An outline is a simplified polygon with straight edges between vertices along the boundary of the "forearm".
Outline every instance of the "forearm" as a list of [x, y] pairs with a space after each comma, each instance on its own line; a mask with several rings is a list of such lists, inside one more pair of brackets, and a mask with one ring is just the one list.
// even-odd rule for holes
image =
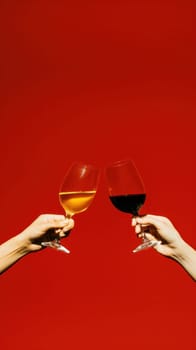
[[28, 249], [27, 249], [21, 236], [22, 235], [18, 235], [10, 239], [1, 245], [0, 246], [0, 275], [20, 259], [24, 256], [29, 253]]
[[183, 240], [183, 243], [178, 248], [172, 258], [178, 262], [193, 279], [195, 282], [196, 280], [196, 250], [195, 250], [189, 245], [185, 242]]

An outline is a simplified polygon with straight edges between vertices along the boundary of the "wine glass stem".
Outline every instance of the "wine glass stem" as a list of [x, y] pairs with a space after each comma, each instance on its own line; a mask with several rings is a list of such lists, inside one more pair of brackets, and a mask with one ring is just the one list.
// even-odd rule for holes
[[[149, 240], [146, 236], [145, 230], [140, 224], [141, 229], [140, 234], [142, 235], [142, 239], [144, 243], [147, 242], [149, 242]], [[135, 212], [132, 217], [142, 217], [142, 215], [141, 215], [137, 212]]]
[[72, 218], [74, 214], [69, 212], [68, 211], [65, 215], [66, 218], [71, 219]]

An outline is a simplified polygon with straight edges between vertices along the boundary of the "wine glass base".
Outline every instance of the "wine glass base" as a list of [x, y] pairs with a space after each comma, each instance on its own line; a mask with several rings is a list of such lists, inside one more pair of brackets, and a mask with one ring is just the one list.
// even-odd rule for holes
[[61, 245], [55, 249], [59, 250], [57, 251], [61, 251], [65, 253], [69, 254], [70, 252], [68, 249]]
[[160, 241], [144, 241], [142, 244], [135, 248], [132, 252], [135, 253], [140, 251], [145, 250], [149, 248], [154, 247], [157, 245], [163, 243]]
[[48, 247], [56, 249], [59, 251], [61, 251], [68, 254], [70, 253], [70, 251], [62, 245], [56, 240], [52, 241], [46, 242], [42, 242], [41, 245], [44, 247]]

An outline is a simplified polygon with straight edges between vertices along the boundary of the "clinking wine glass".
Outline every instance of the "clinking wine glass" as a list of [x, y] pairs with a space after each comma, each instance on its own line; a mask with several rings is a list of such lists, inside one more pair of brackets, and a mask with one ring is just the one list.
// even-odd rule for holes
[[[134, 216], [139, 216], [139, 211], [141, 207], [144, 203], [146, 199], [145, 187], [142, 179], [133, 161], [131, 160], [121, 160], [114, 163], [106, 167], [106, 176], [108, 184], [109, 197], [113, 205], [119, 210], [123, 212], [131, 214]], [[143, 238], [142, 236], [143, 242], [133, 250], [134, 253], [155, 246], [161, 242], [153, 240], [148, 240], [144, 232], [142, 232]]]
[[[97, 190], [100, 170], [93, 165], [80, 162], [74, 162], [70, 167], [66, 173], [62, 184], [60, 188], [59, 195], [59, 199], [60, 203], [64, 210], [67, 218], [72, 218], [76, 214], [81, 213], [88, 209], [94, 198]], [[56, 238], [56, 239], [50, 242], [44, 242], [43, 245], [52, 247], [65, 252], [66, 253], [71, 253], [68, 249], [61, 245], [60, 238]]]

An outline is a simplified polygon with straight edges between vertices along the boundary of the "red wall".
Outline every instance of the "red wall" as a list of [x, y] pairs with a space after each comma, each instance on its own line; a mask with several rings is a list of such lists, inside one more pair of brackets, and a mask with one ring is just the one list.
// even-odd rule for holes
[[[191, 0], [109, 1], [15, 1], [7, 0], [0, 3], [1, 65], [0, 98], [0, 151], [1, 173], [0, 189], [1, 221], [1, 242], [18, 233], [29, 224], [41, 213], [64, 213], [58, 202], [58, 190], [65, 171], [73, 160], [84, 160], [95, 163], [103, 169], [108, 162], [127, 157], [133, 158], [143, 177], [147, 190], [147, 199], [143, 212], [168, 216], [191, 245], [195, 247], [195, 121], [195, 60], [193, 24], [193, 6]], [[72, 253], [68, 256], [49, 249], [28, 256], [0, 277], [1, 350], [21, 349], [35, 350], [52, 349], [139, 349], [195, 349], [195, 284], [178, 265], [151, 250], [134, 255], [131, 250], [139, 243], [130, 225], [130, 218], [112, 207], [109, 201], [103, 172], [99, 190], [91, 207], [84, 213], [75, 217], [75, 228], [65, 243]]]

